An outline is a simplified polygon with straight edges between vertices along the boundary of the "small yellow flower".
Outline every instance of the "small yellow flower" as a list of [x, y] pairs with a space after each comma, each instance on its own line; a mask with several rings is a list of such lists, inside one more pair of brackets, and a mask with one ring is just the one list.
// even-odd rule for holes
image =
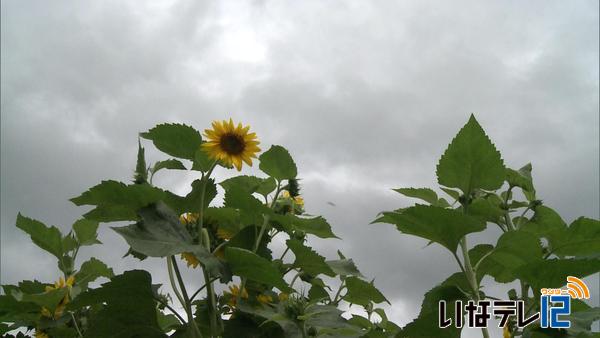
[[267, 304], [272, 303], [273, 300], [271, 296], [262, 294], [261, 294], [256, 297], [258, 302], [259, 302], [262, 304]]
[[202, 144], [202, 148], [212, 159], [219, 160], [229, 165], [235, 166], [239, 172], [242, 167], [242, 161], [252, 167], [252, 158], [256, 158], [256, 154], [260, 151], [259, 144], [255, 133], [248, 133], [250, 126], [243, 127], [240, 122], [236, 127], [231, 119], [228, 121], [215, 121], [211, 124], [213, 129], [205, 129], [205, 135], [208, 141]]
[[508, 325], [508, 323], [504, 326], [503, 331], [503, 338], [512, 338], [510, 332]]
[[286, 301], [289, 297], [290, 296], [286, 293], [280, 293], [278, 296], [278, 297], [281, 302]]
[[290, 194], [287, 190], [283, 190], [282, 193], [282, 197], [286, 199], [290, 198]]
[[[69, 303], [69, 293], [67, 293], [60, 302], [56, 308], [53, 315], [47, 308], [43, 307], [41, 311], [42, 316], [57, 319], [61, 317], [67, 304]], [[75, 280], [74, 276], [69, 276], [66, 280], [61, 276], [58, 281], [54, 283], [54, 286], [46, 286], [44, 291], [49, 292], [57, 289], [64, 288], [68, 288], [69, 291], [74, 284]]]
[[218, 228], [216, 233], [217, 237], [221, 238], [219, 239], [227, 240], [231, 239], [233, 236], [233, 234], [227, 230], [222, 228]]
[[294, 199], [294, 203], [299, 206], [302, 207], [304, 207], [304, 199], [300, 196], [296, 196]]
[[[230, 297], [228, 301], [228, 303], [231, 307], [235, 307], [237, 303], [237, 299], [239, 294], [240, 294], [240, 290], [238, 286], [237, 285], [233, 285], [229, 287], [230, 292], [229, 290]], [[245, 287], [241, 293], [241, 298], [246, 299], [248, 299], [248, 294]]]
[[181, 215], [179, 219], [181, 223], [185, 225], [192, 224], [196, 223], [199, 218], [199, 214], [197, 213], [185, 213]]
[[36, 329], [35, 334], [35, 338], [49, 338], [49, 336], [45, 333], [42, 331], [38, 329]]
[[188, 267], [197, 268], [200, 263], [200, 262], [194, 254], [189, 252], [185, 252], [181, 254], [181, 258], [187, 262], [187, 265]]

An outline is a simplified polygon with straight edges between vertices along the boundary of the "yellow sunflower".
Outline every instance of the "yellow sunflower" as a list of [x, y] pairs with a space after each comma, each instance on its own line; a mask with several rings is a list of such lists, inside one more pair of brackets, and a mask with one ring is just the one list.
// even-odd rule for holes
[[258, 302], [265, 305], [273, 302], [273, 300], [271, 296], [262, 294], [260, 294], [256, 297]]
[[225, 164], [235, 166], [239, 172], [242, 167], [242, 161], [252, 167], [252, 158], [256, 158], [256, 154], [260, 151], [259, 144], [255, 133], [248, 133], [250, 126], [243, 127], [240, 122], [236, 127], [231, 119], [228, 121], [214, 121], [212, 124], [213, 129], [206, 129], [205, 132], [208, 141], [202, 144], [202, 148], [211, 158], [224, 162]]
[[[67, 304], [69, 303], [69, 294], [67, 293], [60, 302], [53, 313], [52, 313], [44, 306], [41, 311], [42, 316], [57, 319], [61, 317]], [[55, 282], [54, 286], [46, 286], [45, 289], [46, 293], [56, 289], [64, 288], [68, 288], [69, 290], [73, 287], [75, 280], [74, 276], [69, 276], [66, 280], [62, 277], [60, 277], [59, 281]]]

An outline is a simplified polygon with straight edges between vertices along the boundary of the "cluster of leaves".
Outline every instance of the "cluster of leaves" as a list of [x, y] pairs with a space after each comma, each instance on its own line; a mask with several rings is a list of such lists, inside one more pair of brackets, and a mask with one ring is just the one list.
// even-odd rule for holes
[[[438, 328], [438, 302], [443, 300], [452, 305], [457, 300], [509, 299], [525, 301], [528, 316], [539, 311], [540, 288], [559, 288], [565, 285], [567, 276], [584, 277], [600, 271], [600, 221], [582, 217], [567, 225], [557, 213], [537, 198], [531, 175], [532, 167], [529, 163], [518, 170], [507, 168], [499, 153], [475, 118], [471, 116], [470, 120], [458, 133], [439, 160], [436, 171], [440, 189], [450, 197], [441, 199], [434, 190], [427, 188], [407, 188], [395, 189], [399, 194], [421, 200], [422, 204], [383, 213], [375, 222], [394, 224], [401, 233], [418, 236], [448, 249], [456, 261], [460, 270], [426, 293], [419, 316], [400, 331], [398, 337], [460, 337], [461, 328]], [[568, 329], [543, 329], [533, 324], [522, 330], [516, 328], [512, 321], [505, 330], [512, 336], [533, 337], [591, 337], [591, 322], [600, 319], [600, 307], [593, 308], [579, 300], [573, 300], [571, 318], [572, 326]], [[494, 297], [485, 293], [481, 281], [487, 277], [499, 283], [519, 282], [520, 290], [511, 289], [506, 297]], [[496, 243], [482, 243], [468, 247], [467, 235], [485, 230], [488, 224], [495, 224], [501, 231]], [[449, 316], [454, 317], [453, 306], [449, 306]], [[483, 337], [489, 337], [487, 330], [483, 329]]]
[[[334, 259], [326, 259], [307, 244], [309, 236], [336, 239], [325, 218], [304, 216], [303, 203], [300, 199], [296, 165], [286, 149], [276, 144], [259, 156], [259, 168], [266, 177], [237, 175], [218, 183], [224, 192], [223, 205], [217, 206], [218, 185], [211, 176], [213, 170], [230, 170], [226, 164], [210, 159], [201, 147], [203, 141], [200, 133], [192, 127], [180, 124], [160, 124], [140, 136], [152, 142], [157, 149], [172, 157], [149, 166], [140, 142], [133, 184], [105, 180], [70, 201], [79, 206], [94, 206], [73, 227], [73, 231], [63, 237], [58, 228], [18, 215], [17, 226], [29, 234], [34, 243], [57, 258], [62, 280], [54, 285], [33, 281], [24, 281], [16, 285], [4, 285], [4, 295], [0, 296], [0, 333], [16, 332], [18, 338], [33, 330], [37, 337], [378, 337], [394, 337], [399, 329], [377, 305], [388, 301], [374, 285], [363, 277], [353, 262], [341, 253]], [[124, 222], [131, 224], [111, 228], [123, 237], [130, 247], [128, 254], [140, 260], [150, 257], [165, 258], [174, 297], [160, 292], [160, 285], [152, 284], [151, 273], [141, 270], [128, 271], [115, 276], [110, 268], [94, 257], [76, 268], [76, 256], [81, 246], [100, 244], [96, 234], [99, 223]], [[152, 184], [155, 174], [169, 170], [189, 170], [197, 175], [188, 194], [181, 196]], [[181, 256], [205, 284], [192, 294], [179, 269]], [[367, 315], [342, 315], [341, 306], [361, 306]], [[273, 257], [271, 242], [285, 239], [286, 249], [279, 257]], [[97, 288], [88, 288], [88, 284], [100, 277], [111, 279]], [[179, 314], [177, 308], [183, 308], [184, 314]]]

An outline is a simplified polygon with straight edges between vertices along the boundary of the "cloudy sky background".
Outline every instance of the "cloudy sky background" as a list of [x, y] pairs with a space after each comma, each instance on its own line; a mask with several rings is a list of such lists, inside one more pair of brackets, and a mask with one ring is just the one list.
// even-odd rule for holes
[[[487, 1], [320, 2], [274, 1], [232, 2], [218, 1], [86, 2], [1, 1], [1, 284], [27, 279], [56, 280], [55, 260], [30, 243], [26, 235], [13, 226], [18, 211], [66, 230], [86, 209], [73, 206], [68, 200], [104, 179], [131, 180], [138, 134], [162, 122], [183, 122], [204, 130], [212, 120], [231, 118], [253, 126], [266, 150], [271, 143], [285, 145], [297, 161], [308, 212], [325, 215], [342, 241], [311, 240], [310, 244], [333, 259], [338, 248], [355, 260], [364, 275], [371, 277], [392, 302], [391, 317], [402, 326], [417, 315], [424, 293], [458, 269], [444, 248], [399, 233], [390, 225], [369, 225], [378, 212], [408, 205], [413, 202], [393, 192], [390, 188], [436, 186], [435, 164], [448, 143], [473, 111], [510, 166], [516, 168], [532, 161], [539, 196], [569, 222], [579, 216], [599, 218], [599, 6], [597, 1]], [[166, 282], [163, 260], [119, 259], [127, 250], [124, 240], [104, 225], [99, 234], [105, 245], [83, 249], [81, 261], [93, 255], [114, 266], [117, 272], [139, 267], [154, 270], [157, 281]], [[159, 173], [154, 182], [184, 195], [195, 176], [180, 172]], [[493, 229], [472, 237], [471, 242], [490, 242], [499, 232]], [[599, 299], [597, 275], [588, 279], [595, 300]], [[501, 298], [503, 288], [491, 284], [485, 290]], [[164, 159], [147, 144], [149, 160]], [[233, 173], [220, 171], [215, 174], [220, 180]], [[464, 333], [464, 337], [481, 336], [476, 331]], [[200, 285], [199, 274], [188, 275]]]

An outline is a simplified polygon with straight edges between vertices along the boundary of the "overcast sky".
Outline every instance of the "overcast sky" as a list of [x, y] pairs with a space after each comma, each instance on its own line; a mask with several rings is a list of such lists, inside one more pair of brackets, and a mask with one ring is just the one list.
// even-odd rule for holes
[[[298, 166], [308, 212], [325, 216], [343, 241], [312, 240], [310, 244], [333, 259], [338, 248], [354, 259], [365, 276], [371, 277], [392, 302], [391, 318], [402, 326], [417, 316], [424, 293], [458, 269], [443, 247], [399, 233], [390, 225], [369, 225], [379, 211], [406, 206], [413, 202], [393, 192], [390, 188], [434, 186], [436, 160], [473, 112], [512, 168], [531, 162], [539, 196], [570, 222], [578, 216], [599, 218], [599, 1], [376, 1], [251, 1], [247, 2], [205, 1], [152, 1], [54, 2], [50, 1], [1, 1], [1, 284], [36, 278], [50, 282], [58, 277], [54, 259], [40, 251], [13, 225], [18, 211], [66, 230], [86, 209], [73, 206], [68, 200], [104, 179], [131, 180], [138, 134], [162, 122], [184, 122], [202, 130], [213, 120], [230, 118], [251, 125], [266, 150], [272, 143], [288, 147]], [[104, 225], [99, 234], [105, 245], [86, 249], [82, 259], [93, 255], [113, 265], [117, 272], [139, 267], [156, 270], [158, 282], [166, 282], [162, 260], [119, 259], [127, 250], [124, 240]], [[157, 184], [184, 194], [194, 176], [175, 172], [157, 174]], [[499, 233], [494, 228], [470, 240], [489, 243]], [[505, 296], [492, 283], [485, 289], [498, 297]], [[164, 159], [163, 155], [149, 149], [149, 160]], [[215, 174], [222, 179], [232, 174], [221, 170]], [[598, 300], [598, 288], [592, 287], [592, 298]], [[587, 280], [598, 286], [598, 276]], [[477, 331], [462, 336], [481, 336]]]

